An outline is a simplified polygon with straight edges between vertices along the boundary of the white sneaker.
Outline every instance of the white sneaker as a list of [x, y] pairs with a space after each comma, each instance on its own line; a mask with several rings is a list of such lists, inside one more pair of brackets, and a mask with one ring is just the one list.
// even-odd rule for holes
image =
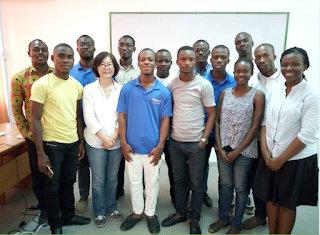
[[110, 213], [108, 213], [114, 220], [121, 221], [123, 220], [123, 216], [122, 213], [116, 210], [114, 212]]
[[95, 225], [99, 228], [101, 228], [105, 226], [106, 224], [106, 217], [103, 215], [98, 215], [95, 219]]

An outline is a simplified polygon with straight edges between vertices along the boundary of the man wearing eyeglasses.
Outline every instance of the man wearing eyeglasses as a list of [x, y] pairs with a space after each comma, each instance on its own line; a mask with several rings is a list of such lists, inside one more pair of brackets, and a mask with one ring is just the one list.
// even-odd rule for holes
[[[118, 44], [118, 50], [120, 55], [119, 66], [119, 70], [117, 76], [115, 77], [115, 81], [123, 85], [139, 77], [140, 75], [140, 70], [137, 64], [133, 64], [132, 56], [133, 52], [135, 52], [136, 49], [135, 44], [135, 40], [129, 35], [124, 35], [119, 39]], [[124, 158], [122, 158], [119, 169], [118, 174], [118, 183], [116, 197], [117, 199], [123, 195], [124, 195], [124, 180], [125, 162]]]
[[[80, 60], [71, 70], [69, 74], [82, 84], [83, 87], [95, 81], [95, 75], [92, 70], [92, 66], [94, 58], [93, 58], [95, 50], [94, 41], [89, 35], [83, 35], [78, 38], [77, 43], [77, 50], [80, 56]], [[86, 153], [85, 156], [79, 161], [78, 166], [78, 182], [79, 186], [80, 200], [76, 203], [75, 208], [76, 212], [81, 213], [86, 211], [88, 200], [90, 184], [90, 174], [89, 163]], [[82, 99], [81, 102], [81, 113], [83, 113], [82, 108]], [[83, 123], [83, 128], [85, 128], [85, 123]]]
[[193, 44], [193, 47], [196, 53], [196, 63], [194, 67], [194, 69], [195, 73], [200, 75], [201, 76], [208, 74], [212, 69], [212, 68], [211, 64], [207, 62], [209, 54], [210, 54], [210, 48], [209, 43], [204, 40], [200, 39]]
[[136, 49], [135, 45], [135, 41], [132, 37], [128, 35], [125, 35], [119, 39], [118, 44], [118, 50], [120, 55], [119, 68], [120, 66], [119, 71], [116, 77], [115, 76], [115, 81], [123, 85], [130, 81], [135, 79], [140, 76], [140, 70], [137, 64], [133, 64], [132, 57], [133, 51], [134, 53]]

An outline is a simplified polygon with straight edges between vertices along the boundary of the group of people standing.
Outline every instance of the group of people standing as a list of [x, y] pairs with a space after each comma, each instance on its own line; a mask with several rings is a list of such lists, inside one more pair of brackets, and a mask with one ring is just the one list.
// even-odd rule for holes
[[[208, 229], [211, 234], [230, 224], [229, 234], [239, 234], [242, 228], [249, 229], [268, 222], [270, 233], [291, 233], [296, 217], [296, 207], [300, 205], [317, 205], [318, 181], [317, 152], [319, 113], [319, 93], [308, 84], [303, 73], [309, 66], [308, 54], [302, 49], [295, 47], [284, 51], [280, 60], [281, 71], [276, 69], [274, 62], [276, 58], [273, 46], [267, 43], [261, 44], [252, 53], [253, 41], [250, 34], [241, 31], [235, 38], [235, 46], [240, 58], [228, 69], [230, 51], [225, 45], [217, 45], [210, 51], [209, 43], [200, 39], [191, 46], [183, 46], [178, 50], [176, 63], [179, 67], [179, 75], [171, 75], [172, 56], [168, 50], [162, 49], [156, 52], [146, 47], [139, 53], [137, 66], [132, 63], [132, 55], [135, 50], [135, 40], [127, 34], [118, 40], [119, 63], [110, 52], [101, 52], [94, 58], [95, 47], [93, 38], [83, 34], [77, 41], [77, 49], [81, 60], [74, 66], [74, 51], [68, 44], [57, 44], [51, 57], [55, 68], [48, 67], [48, 46], [38, 38], [29, 43], [29, 55], [33, 65], [14, 76], [12, 80], [12, 109], [19, 131], [27, 141], [34, 192], [39, 202], [40, 215], [39, 224], [48, 221], [52, 233], [62, 233], [62, 226], [89, 224], [91, 219], [74, 214], [85, 212], [88, 202], [91, 168], [92, 182], [92, 198], [94, 222], [97, 227], [105, 227], [107, 214], [119, 222], [125, 218], [117, 207], [117, 199], [123, 195], [124, 167], [128, 172], [133, 213], [122, 222], [120, 229], [125, 232], [135, 226], [145, 213], [150, 234], [160, 233], [160, 225], [156, 212], [159, 183], [159, 171], [163, 152], [168, 168], [171, 198], [176, 211], [161, 222], [162, 227], [169, 227], [189, 219], [190, 234], [201, 234], [200, 224], [202, 203], [212, 207], [212, 200], [207, 192], [208, 188], [209, 159], [212, 149], [216, 150], [219, 175], [219, 220], [211, 224]], [[254, 216], [242, 223], [244, 213], [251, 210], [249, 194], [252, 188], [256, 210]], [[75, 204], [73, 190], [78, 168], [80, 200]], [[44, 176], [49, 174], [49, 168], [54, 172], [51, 178]], [[190, 206], [187, 198], [192, 191]], [[211, 51], [211, 64], [207, 62]], [[145, 187], [145, 201], [142, 195]]]

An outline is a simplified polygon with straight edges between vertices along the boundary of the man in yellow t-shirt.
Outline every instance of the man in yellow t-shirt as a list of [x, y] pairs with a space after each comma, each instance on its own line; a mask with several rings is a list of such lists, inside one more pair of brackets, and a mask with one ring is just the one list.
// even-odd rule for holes
[[76, 180], [76, 176], [78, 159], [81, 159], [84, 155], [84, 145], [82, 125], [82, 116], [80, 110], [80, 99], [82, 98], [83, 88], [81, 84], [69, 74], [74, 62], [74, 50], [67, 44], [60, 44], [55, 47], [51, 58], [55, 66], [55, 71], [43, 77], [34, 83], [31, 94], [32, 105], [31, 114], [31, 118], [33, 130], [34, 140], [37, 150], [39, 170], [50, 177], [50, 169], [53, 173], [52, 178], [45, 177], [45, 196], [46, 206], [48, 213], [48, 221], [52, 234], [62, 234], [62, 225], [81, 225], [90, 223], [90, 219], [85, 217], [75, 215], [74, 202], [73, 186]]

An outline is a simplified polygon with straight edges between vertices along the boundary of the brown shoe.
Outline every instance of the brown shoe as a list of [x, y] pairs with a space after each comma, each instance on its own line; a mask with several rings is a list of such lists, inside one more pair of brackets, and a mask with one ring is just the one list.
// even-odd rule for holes
[[226, 234], [240, 234], [241, 230], [241, 228], [236, 228], [231, 226], [229, 230]]
[[220, 229], [229, 225], [229, 221], [227, 224], [222, 223], [220, 220], [216, 222], [211, 224], [210, 225], [208, 229], [209, 232], [212, 233], [218, 232]]
[[257, 227], [255, 226], [264, 225], [267, 223], [266, 218], [262, 218], [254, 216], [247, 220], [242, 224], [242, 227], [245, 229], [251, 229]]

